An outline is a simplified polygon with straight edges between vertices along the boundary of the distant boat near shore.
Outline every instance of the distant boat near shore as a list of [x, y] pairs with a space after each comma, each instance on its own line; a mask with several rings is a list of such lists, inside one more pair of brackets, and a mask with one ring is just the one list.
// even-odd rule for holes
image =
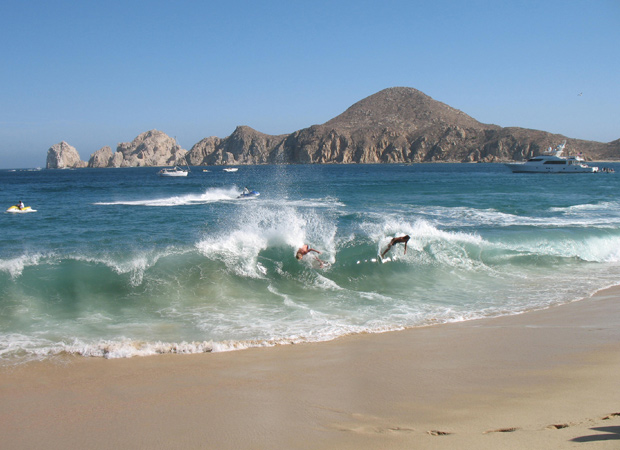
[[185, 170], [177, 166], [176, 166], [172, 168], [167, 168], [161, 169], [158, 173], [159, 176], [166, 177], [186, 177], [188, 174], [188, 170]]
[[549, 148], [544, 154], [529, 159], [524, 163], [506, 163], [506, 166], [510, 168], [513, 173], [594, 173], [599, 171], [599, 167], [587, 165], [582, 157], [578, 155], [566, 157], [561, 156], [567, 142], [564, 141], [554, 149]]
[[[176, 165], [172, 168], [167, 168], [161, 169], [158, 173], [159, 176], [166, 177], [185, 177], [189, 174], [190, 170], [189, 165], [186, 166], [186, 169], [182, 169], [180, 166]], [[175, 141], [176, 143], [176, 138]]]

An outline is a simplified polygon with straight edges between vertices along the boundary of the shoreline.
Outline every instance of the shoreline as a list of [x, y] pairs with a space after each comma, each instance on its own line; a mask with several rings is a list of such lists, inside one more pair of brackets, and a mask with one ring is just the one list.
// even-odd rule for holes
[[0, 368], [0, 428], [4, 445], [12, 449], [85, 447], [92, 448], [342, 449], [425, 448], [575, 448], [579, 443], [596, 441], [598, 448], [617, 448], [620, 443], [620, 392], [617, 379], [620, 372], [620, 286], [605, 289], [584, 300], [519, 314], [380, 333], [345, 336], [332, 341], [192, 355], [162, 355], [110, 360], [72, 356]]

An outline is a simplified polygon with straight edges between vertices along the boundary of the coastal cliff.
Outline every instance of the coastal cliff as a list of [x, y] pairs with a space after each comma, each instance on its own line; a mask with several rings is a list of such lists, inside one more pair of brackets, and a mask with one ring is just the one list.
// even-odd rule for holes
[[537, 155], [565, 140], [570, 154], [582, 153], [587, 160], [620, 160], [620, 139], [609, 143], [580, 140], [543, 131], [514, 127], [503, 127], [479, 122], [465, 113], [440, 102], [413, 88], [396, 87], [383, 90], [356, 103], [338, 116], [321, 125], [315, 125], [284, 135], [266, 135], [247, 126], [239, 126], [226, 138], [208, 137], [201, 140], [188, 151], [180, 148], [175, 140], [160, 131], [152, 130], [141, 134], [130, 143], [120, 143], [115, 153], [106, 146], [91, 155], [87, 167], [124, 167], [172, 165], [176, 163], [200, 165], [294, 164], [299, 163], [405, 163], [430, 162], [497, 162], [522, 161]]
[[282, 162], [290, 163], [294, 161], [274, 161], [271, 155], [281, 147], [287, 135], [274, 136], [261, 133], [247, 126], [239, 126], [229, 137], [222, 139], [215, 137], [208, 137], [195, 144], [189, 152], [188, 157], [191, 165], [260, 164]]

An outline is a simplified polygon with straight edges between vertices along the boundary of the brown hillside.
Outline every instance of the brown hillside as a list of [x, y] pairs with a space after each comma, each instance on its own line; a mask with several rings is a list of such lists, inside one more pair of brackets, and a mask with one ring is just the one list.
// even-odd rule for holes
[[437, 125], [484, 129], [489, 128], [498, 128], [497, 126], [482, 124], [461, 111], [435, 100], [416, 89], [404, 87], [394, 87], [383, 90], [356, 103], [340, 115], [323, 124], [324, 127], [339, 130], [377, 129], [386, 128], [409, 132], [420, 130]]

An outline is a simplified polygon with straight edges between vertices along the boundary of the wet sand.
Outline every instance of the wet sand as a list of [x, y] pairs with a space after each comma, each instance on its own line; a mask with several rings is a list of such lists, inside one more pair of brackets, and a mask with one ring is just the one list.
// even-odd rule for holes
[[61, 449], [74, 448], [105, 449], [403, 449], [521, 449], [620, 448], [620, 288], [615, 287], [576, 303], [514, 316], [427, 327], [396, 332], [345, 337], [331, 342], [198, 355], [168, 355], [117, 360], [70, 357], [0, 369], [0, 435], [3, 449]]

